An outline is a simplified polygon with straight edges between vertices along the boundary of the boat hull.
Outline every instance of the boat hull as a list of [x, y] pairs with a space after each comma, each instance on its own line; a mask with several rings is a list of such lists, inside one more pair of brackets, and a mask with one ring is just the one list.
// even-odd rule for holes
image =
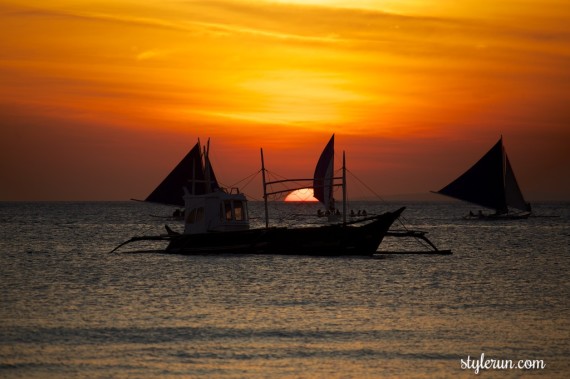
[[190, 255], [221, 254], [269, 254], [292, 255], [333, 256], [369, 256], [375, 253], [390, 227], [405, 208], [401, 208], [394, 212], [388, 212], [370, 219], [364, 224], [359, 225], [355, 223], [347, 225], [341, 224], [302, 228], [268, 228], [218, 233], [207, 233], [172, 236], [166, 249], [166, 253]]

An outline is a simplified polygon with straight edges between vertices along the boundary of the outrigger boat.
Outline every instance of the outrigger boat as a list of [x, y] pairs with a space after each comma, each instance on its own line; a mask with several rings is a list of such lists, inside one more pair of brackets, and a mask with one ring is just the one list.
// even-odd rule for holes
[[[267, 181], [263, 152], [261, 148], [261, 170], [263, 182], [265, 213], [265, 228], [250, 228], [247, 198], [238, 188], [224, 188], [219, 185], [208, 157], [209, 153], [209, 142], [203, 151], [199, 141], [187, 155], [152, 193], [144, 201], [179, 206], [184, 204], [184, 233], [176, 232], [166, 225], [167, 233], [155, 236], [135, 236], [116, 247], [113, 251], [128, 243], [139, 241], [168, 241], [164, 253], [191, 255], [218, 254], [271, 254], [325, 256], [370, 256], [375, 254], [384, 237], [389, 234], [388, 230], [405, 208], [349, 222], [346, 221], [346, 179], [345, 156], [343, 152], [343, 162], [342, 177], [331, 177], [333, 155], [326, 152], [334, 148], [334, 134], [318, 162], [317, 167], [327, 167], [325, 171], [317, 169], [314, 178]], [[289, 182], [313, 181], [313, 186], [316, 193], [332, 192], [332, 186], [341, 186], [343, 190], [343, 223], [294, 228], [286, 227], [270, 227], [269, 222], [268, 200], [270, 196], [294, 190], [299, 188], [268, 192], [268, 186]], [[423, 235], [418, 238], [426, 239]], [[341, 182], [334, 184], [334, 180]]]
[[445, 187], [433, 193], [440, 194], [476, 204], [483, 207], [493, 209], [495, 213], [484, 213], [480, 210], [476, 213], [471, 212], [463, 218], [468, 219], [501, 220], [525, 219], [531, 215], [531, 205], [524, 198], [505, 150], [502, 135], [498, 142], [476, 163], [464, 173]]

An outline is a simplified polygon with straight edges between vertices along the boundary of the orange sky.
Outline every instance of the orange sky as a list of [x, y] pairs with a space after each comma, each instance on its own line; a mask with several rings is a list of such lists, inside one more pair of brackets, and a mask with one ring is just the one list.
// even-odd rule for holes
[[[259, 148], [264, 147], [267, 168], [286, 177], [311, 176], [318, 156], [332, 133], [336, 133], [336, 152], [347, 151], [349, 169], [380, 195], [419, 193], [440, 189], [474, 162], [502, 136], [524, 194], [530, 199], [570, 199], [570, 8], [565, 0], [463, 0], [351, 0], [268, 1], [228, 0], [179, 1], [159, 0], [53, 0], [32, 5], [27, 0], [1, 0], [0, 9], [0, 200], [122, 200], [145, 197], [198, 140], [212, 138], [212, 160], [220, 181], [230, 185], [260, 169]], [[259, 199], [261, 190], [257, 181], [245, 190]], [[371, 195], [355, 187], [350, 195]]]

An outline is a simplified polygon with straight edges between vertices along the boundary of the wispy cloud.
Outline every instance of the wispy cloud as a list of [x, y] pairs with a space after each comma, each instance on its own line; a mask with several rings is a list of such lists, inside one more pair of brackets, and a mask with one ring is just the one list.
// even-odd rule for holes
[[60, 19], [76, 20], [90, 22], [101, 22], [117, 24], [122, 24], [147, 28], [157, 28], [162, 29], [186, 31], [187, 29], [178, 23], [165, 20], [160, 18], [142, 17], [133, 16], [122, 14], [117, 14], [105, 12], [101, 12], [74, 10], [43, 7], [39, 8], [25, 6], [4, 14], [3, 16], [29, 18]]

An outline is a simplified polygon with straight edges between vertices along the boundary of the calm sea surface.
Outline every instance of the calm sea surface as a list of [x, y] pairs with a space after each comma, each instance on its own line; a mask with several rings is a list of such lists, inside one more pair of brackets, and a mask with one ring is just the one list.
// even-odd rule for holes
[[[61, 203], [0, 203], [0, 377], [203, 378], [294, 378], [475, 377], [475, 369], [462, 369], [461, 360], [484, 358], [502, 360], [543, 360], [545, 369], [480, 370], [487, 377], [531, 377], [570, 378], [570, 203], [537, 203], [534, 208], [539, 217], [507, 222], [464, 221], [460, 218], [472, 208], [462, 203], [407, 203], [406, 226], [426, 231], [437, 247], [453, 250], [453, 256], [381, 256], [377, 258], [313, 258], [298, 256], [177, 256], [156, 253], [157, 245], [127, 245], [113, 255], [107, 252], [131, 236], [162, 233], [165, 221], [175, 229], [182, 225], [152, 215], [168, 215], [172, 209], [132, 202], [65, 202]], [[277, 204], [269, 212], [280, 224], [317, 224], [315, 204]], [[352, 203], [351, 209], [365, 209], [370, 213], [396, 209], [401, 203]], [[386, 239], [380, 250], [418, 249], [422, 247], [406, 240]], [[249, 205], [254, 224], [261, 225], [263, 212], [258, 202]]]

